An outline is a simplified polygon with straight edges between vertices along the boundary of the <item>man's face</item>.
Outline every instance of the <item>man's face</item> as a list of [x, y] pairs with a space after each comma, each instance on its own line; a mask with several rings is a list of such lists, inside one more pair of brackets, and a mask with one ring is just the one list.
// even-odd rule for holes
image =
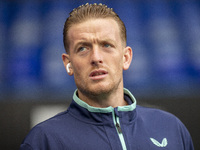
[[70, 28], [68, 33], [69, 45], [70, 54], [67, 56], [67, 61], [64, 59], [64, 64], [70, 62], [71, 66], [71, 72], [74, 76], [75, 82], [79, 92], [84, 95], [91, 95], [95, 96], [97, 95], [109, 93], [119, 88], [123, 88], [123, 69], [127, 69], [126, 58], [127, 49], [122, 46], [122, 42], [118, 25], [116, 21], [112, 19], [106, 18], [108, 19], [91, 19], [81, 23], [74, 25]]

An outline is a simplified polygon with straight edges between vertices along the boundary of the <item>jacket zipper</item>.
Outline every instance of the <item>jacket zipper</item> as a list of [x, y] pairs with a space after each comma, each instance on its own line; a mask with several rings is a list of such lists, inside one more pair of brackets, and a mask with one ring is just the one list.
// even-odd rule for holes
[[116, 127], [118, 131], [118, 133], [120, 133], [121, 135], [122, 131], [121, 128], [119, 124], [120, 123], [116, 123]]
[[127, 150], [125, 142], [124, 137], [122, 133], [122, 130], [120, 126], [119, 118], [115, 113], [113, 110], [113, 119], [117, 132], [122, 146], [123, 150]]

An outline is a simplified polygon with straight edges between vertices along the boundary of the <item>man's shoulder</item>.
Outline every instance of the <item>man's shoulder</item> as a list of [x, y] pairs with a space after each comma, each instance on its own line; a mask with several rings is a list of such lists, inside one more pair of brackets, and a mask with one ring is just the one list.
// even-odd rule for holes
[[151, 106], [148, 107], [148, 106], [137, 105], [137, 111], [139, 111], [141, 113], [153, 113], [167, 115], [174, 115], [170, 113], [163, 109]]
[[55, 124], [53, 123], [58, 124], [64, 121], [69, 118], [69, 111], [67, 110], [65, 111], [61, 112], [46, 120], [38, 124], [38, 125], [43, 126], [44, 125], [45, 127], [45, 125], [50, 123], [51, 124]]
[[59, 131], [63, 129], [63, 126], [67, 127], [67, 122], [69, 122], [69, 121], [68, 117], [69, 119], [68, 111], [63, 111], [65, 112], [62, 112], [44, 121], [39, 123], [32, 128], [26, 138], [27, 141], [30, 137], [31, 139], [31, 140], [35, 138], [35, 140], [39, 140], [42, 136], [43, 138], [45, 137], [52, 134], [52, 133], [61, 132], [63, 131]]
[[69, 124], [69, 118], [68, 111], [64, 111], [38, 124], [32, 128], [26, 137], [21, 145], [20, 149], [36, 149], [39, 147], [41, 148], [46, 146], [45, 144], [49, 143], [53, 146], [57, 144], [55, 143], [59, 143], [59, 141], [57, 137], [60, 137], [57, 135], [61, 135], [61, 133], [65, 133], [65, 130], [68, 128], [67, 123]]
[[164, 110], [157, 108], [148, 107], [137, 105], [137, 109], [138, 115], [142, 117], [142, 118], [146, 118], [150, 120], [161, 120], [172, 121], [178, 123], [176, 122], [180, 122], [180, 120], [173, 114]]
[[[168, 141], [169, 143], [173, 143], [173, 141], [179, 141], [179, 143], [183, 143], [185, 144], [184, 146], [189, 148], [187, 149], [193, 149], [191, 137], [187, 129], [183, 123], [181, 122], [179, 118], [178, 118], [174, 115], [164, 110], [159, 109], [157, 108], [145, 107], [141, 106], [137, 106], [137, 122], [138, 126], [137, 127], [143, 130], [145, 129], [150, 136], [159, 139], [159, 138], [164, 139], [163, 137], [165, 137]], [[151, 139], [151, 141], [155, 144], [155, 140], [153, 138], [153, 142]], [[160, 145], [158, 144], [156, 144], [156, 145]]]
[[47, 132], [55, 130], [57, 128], [58, 128], [67, 122], [68, 118], [69, 118], [68, 111], [63, 111], [65, 112], [61, 112], [50, 118], [39, 123], [31, 129], [31, 132]]
[[152, 108], [140, 106], [137, 106], [137, 116], [138, 123], [143, 124], [143, 125], [148, 127], [152, 129], [154, 128], [154, 129], [163, 131], [164, 130], [169, 131], [169, 130], [173, 132], [184, 132], [184, 133], [188, 132], [185, 126], [180, 119], [173, 114], [169, 112], [156, 108]]

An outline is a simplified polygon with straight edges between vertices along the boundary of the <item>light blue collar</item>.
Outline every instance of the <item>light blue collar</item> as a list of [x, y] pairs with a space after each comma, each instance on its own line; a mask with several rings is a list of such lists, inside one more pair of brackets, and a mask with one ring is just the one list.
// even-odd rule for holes
[[[78, 98], [77, 94], [77, 90], [75, 90], [73, 97], [74, 100], [77, 104], [91, 112], [106, 113], [113, 112], [114, 110], [115, 109], [111, 106], [104, 108], [94, 107], [89, 105], [80, 99]], [[124, 94], [128, 95], [129, 96], [133, 103], [130, 105], [122, 106], [118, 106], [117, 109], [119, 111], [133, 111], [136, 107], [136, 100], [134, 96], [132, 94], [128, 89], [124, 88]]]

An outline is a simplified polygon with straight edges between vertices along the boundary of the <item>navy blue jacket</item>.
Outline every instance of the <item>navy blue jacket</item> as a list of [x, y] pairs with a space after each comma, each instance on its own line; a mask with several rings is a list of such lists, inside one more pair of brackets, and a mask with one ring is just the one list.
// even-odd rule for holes
[[194, 150], [190, 135], [186, 128], [181, 122], [181, 121], [171, 114], [157, 109], [147, 108], [136, 105], [136, 101], [132, 94], [126, 89], [124, 89], [124, 98], [130, 104], [127, 106], [120, 106], [116, 108], [111, 107], [103, 108], [98, 108], [90, 106], [78, 98], [76, 92], [73, 97], [73, 100], [67, 111], [61, 113], [50, 119], [39, 124], [32, 129], [23, 142], [20, 147], [20, 150]]

